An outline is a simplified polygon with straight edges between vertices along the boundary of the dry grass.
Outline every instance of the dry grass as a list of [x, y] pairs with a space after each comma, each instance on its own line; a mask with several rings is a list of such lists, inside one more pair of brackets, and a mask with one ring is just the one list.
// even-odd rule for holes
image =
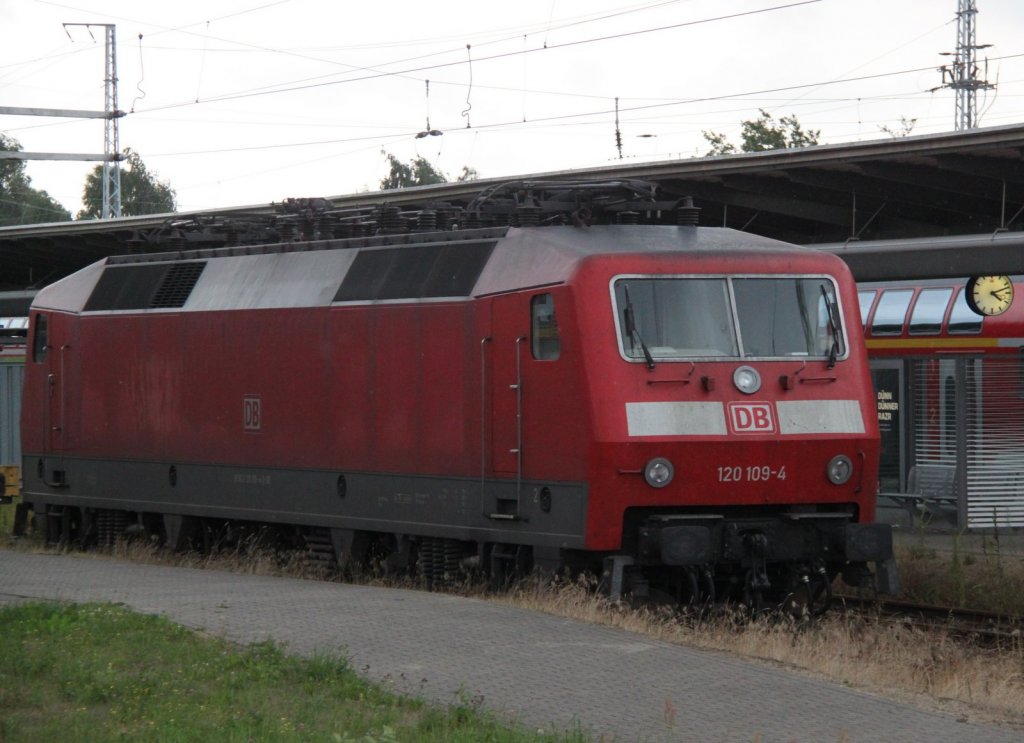
[[896, 550], [902, 588], [902, 598], [925, 603], [995, 612], [1024, 617], [1024, 555], [1019, 551], [1005, 549], [997, 537], [949, 535], [938, 538], [927, 538], [923, 535], [908, 535], [899, 541]]

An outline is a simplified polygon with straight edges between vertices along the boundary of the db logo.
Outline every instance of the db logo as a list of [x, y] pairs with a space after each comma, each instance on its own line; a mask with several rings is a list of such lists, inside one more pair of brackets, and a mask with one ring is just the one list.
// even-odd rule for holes
[[771, 403], [729, 403], [728, 408], [730, 427], [733, 433], [776, 433], [776, 426]]
[[259, 431], [261, 428], [261, 398], [251, 396], [243, 398], [243, 427], [245, 431]]

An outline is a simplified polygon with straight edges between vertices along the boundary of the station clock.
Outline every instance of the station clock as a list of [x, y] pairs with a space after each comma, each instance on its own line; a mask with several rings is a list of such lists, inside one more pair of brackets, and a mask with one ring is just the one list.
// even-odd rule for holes
[[988, 275], [971, 277], [967, 284], [965, 297], [968, 305], [975, 313], [985, 316], [992, 316], [1001, 314], [1008, 310], [1013, 300], [1014, 293], [1013, 284], [1010, 278], [1004, 275]]

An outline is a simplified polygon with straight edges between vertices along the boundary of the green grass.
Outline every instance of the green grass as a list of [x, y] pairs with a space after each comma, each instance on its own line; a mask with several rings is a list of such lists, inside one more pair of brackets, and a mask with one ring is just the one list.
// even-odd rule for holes
[[0, 505], [0, 541], [4, 541], [12, 534], [15, 510], [16, 499], [15, 503]]
[[300, 658], [289, 656], [271, 642], [242, 647], [195, 634], [160, 617], [135, 614], [118, 606], [94, 604], [63, 606], [36, 603], [0, 609], [0, 741], [74, 740], [79, 741], [243, 741], [324, 741], [348, 743], [407, 741], [497, 742], [585, 740], [580, 731], [544, 734], [509, 728], [478, 708], [476, 703], [461, 697], [441, 710], [414, 699], [394, 695], [361, 679], [342, 659], [324, 657]]

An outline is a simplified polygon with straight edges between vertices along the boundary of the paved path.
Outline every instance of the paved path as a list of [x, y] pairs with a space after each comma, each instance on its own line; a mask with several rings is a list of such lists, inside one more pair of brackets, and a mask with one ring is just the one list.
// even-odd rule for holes
[[[486, 707], [536, 728], [567, 728], [577, 723], [604, 741], [741, 741], [780, 742], [953, 741], [1021, 743], [1023, 732], [971, 723], [726, 655], [671, 645], [606, 627], [594, 626], [476, 600], [421, 592], [126, 563], [71, 556], [26, 554], [0, 550], [0, 603], [30, 599], [119, 602], [141, 612], [164, 615], [179, 623], [242, 643], [272, 639], [299, 653], [342, 653], [368, 678], [446, 705], [460, 694], [481, 699]], [[665, 721], [667, 705], [675, 709], [675, 725]]]

